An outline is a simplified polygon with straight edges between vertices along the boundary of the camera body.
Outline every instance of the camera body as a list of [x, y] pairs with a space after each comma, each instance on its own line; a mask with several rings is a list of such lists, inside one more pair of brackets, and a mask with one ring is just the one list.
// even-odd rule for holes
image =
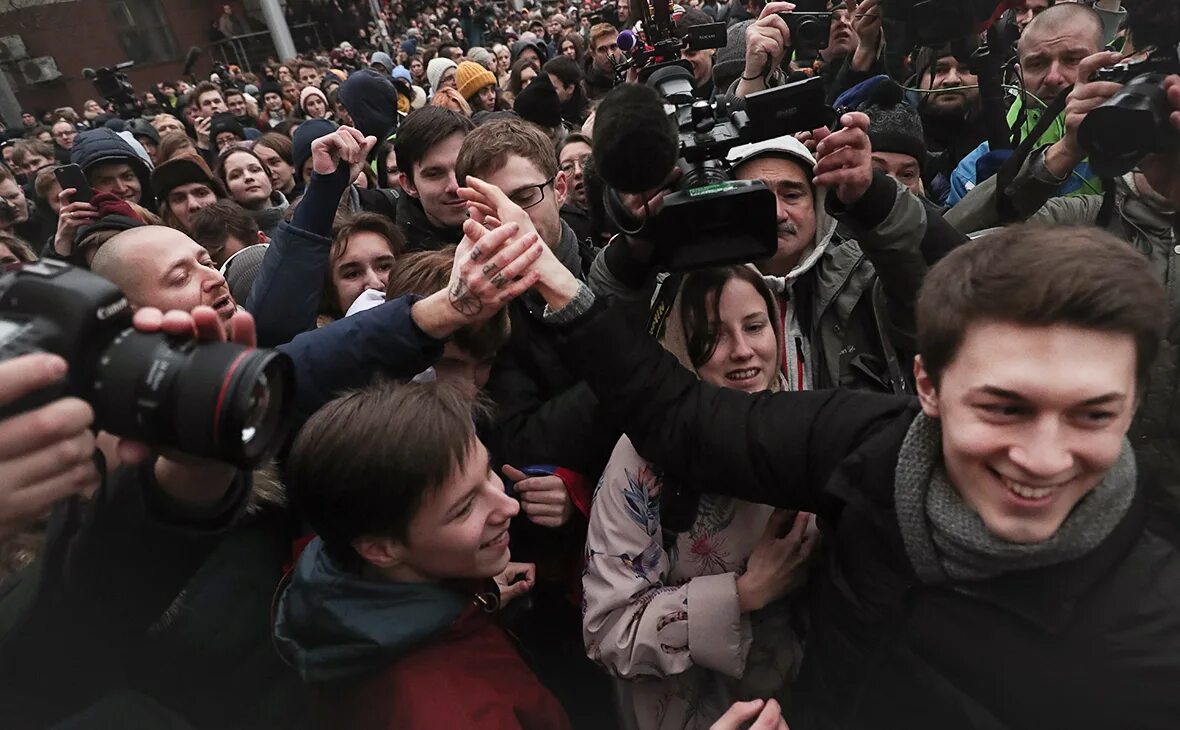
[[1101, 177], [1117, 177], [1134, 169], [1145, 156], [1180, 146], [1180, 136], [1168, 120], [1173, 109], [1162, 84], [1167, 75], [1180, 73], [1180, 44], [1172, 48], [1154, 50], [1146, 59], [1132, 63], [1125, 63], [1102, 69], [1095, 73], [1094, 80], [1125, 84], [1123, 88], [1103, 104], [1089, 112], [1078, 129], [1078, 142], [1089, 158], [1092, 169]]
[[87, 69], [83, 71], [84, 75], [91, 80], [96, 90], [105, 99], [112, 104], [120, 117], [126, 119], [132, 119], [139, 116], [142, 111], [142, 104], [136, 97], [135, 90], [129, 79], [123, 70], [132, 66], [134, 62], [128, 61], [112, 67], [104, 67], [91, 71]]
[[831, 26], [834, 14], [830, 12], [792, 12], [777, 13], [786, 23], [790, 32], [792, 47], [797, 53], [811, 54], [828, 48], [829, 44]]
[[106, 279], [57, 260], [41, 260], [0, 276], [0, 361], [31, 353], [48, 352], [61, 356], [71, 365], [68, 379], [0, 408], [0, 419], [17, 415], [65, 396], [79, 397], [93, 405], [96, 428], [195, 455], [250, 467], [273, 454], [284, 439], [292, 401], [293, 367], [288, 357], [277, 352], [254, 350], [227, 343], [199, 343], [193, 340], [138, 332], [131, 327], [132, 312], [123, 293]]

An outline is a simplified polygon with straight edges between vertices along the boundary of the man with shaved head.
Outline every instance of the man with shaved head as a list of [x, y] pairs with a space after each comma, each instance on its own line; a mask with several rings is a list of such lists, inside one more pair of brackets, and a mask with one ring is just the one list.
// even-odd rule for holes
[[213, 307], [223, 323], [228, 322], [237, 308], [226, 282], [207, 251], [183, 232], [165, 226], [144, 226], [118, 233], [98, 249], [91, 264], [92, 271], [109, 279], [122, 290], [133, 308], [147, 307], [188, 312], [200, 305]]
[[[1102, 50], [1105, 36], [1102, 18], [1090, 7], [1075, 3], [1056, 4], [1035, 16], [1027, 25], [1018, 44], [1019, 70], [1023, 81], [1024, 97], [1016, 101], [1009, 110], [1007, 120], [1010, 129], [1019, 127], [1021, 140], [1029, 136], [1040, 119], [1042, 112], [1059, 94], [1077, 81], [1078, 67], [1083, 59]], [[999, 166], [999, 161], [990, 156], [990, 145], [984, 142], [960, 162], [951, 177], [951, 189], [947, 202], [953, 206], [979, 182], [993, 174]], [[1101, 192], [1101, 184], [1092, 174], [1087, 162], [1081, 162], [1062, 182], [1057, 195], [1090, 194]], [[1037, 141], [1037, 148], [1052, 145], [1064, 136], [1065, 122], [1063, 115]]]

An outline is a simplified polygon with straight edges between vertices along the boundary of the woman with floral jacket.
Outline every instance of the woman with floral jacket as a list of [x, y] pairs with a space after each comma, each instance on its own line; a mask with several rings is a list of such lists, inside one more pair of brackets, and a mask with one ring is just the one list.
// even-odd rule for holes
[[[734, 701], [774, 696], [782, 701], [801, 658], [801, 643], [791, 623], [791, 613], [774, 604], [800, 584], [808, 557], [817, 540], [814, 517], [716, 495], [685, 496], [661, 479], [658, 468], [640, 458], [625, 435], [617, 444], [596, 491], [588, 531], [583, 630], [588, 655], [620, 680], [619, 693], [629, 724], [642, 730], [673, 728], [708, 728]], [[779, 366], [782, 341], [772, 293], [753, 267], [730, 266], [687, 274], [667, 320], [663, 345], [708, 383], [754, 392], [786, 388]]]

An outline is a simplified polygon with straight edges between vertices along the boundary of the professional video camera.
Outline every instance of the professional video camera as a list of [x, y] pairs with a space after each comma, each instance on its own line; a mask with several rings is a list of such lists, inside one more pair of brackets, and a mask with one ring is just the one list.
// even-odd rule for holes
[[48, 258], [0, 276], [0, 361], [39, 351], [55, 352], [70, 363], [69, 382], [44, 389], [0, 409], [0, 419], [16, 415], [66, 395], [87, 399], [95, 411], [97, 428], [156, 445], [251, 468], [275, 453], [285, 438], [293, 400], [294, 370], [289, 358], [275, 351], [251, 349], [231, 343], [212, 343], [139, 332], [131, 328], [131, 314], [125, 297], [115, 286], [100, 276]]
[[130, 119], [138, 117], [142, 112], [142, 103], [137, 99], [134, 87], [123, 70], [134, 65], [134, 61], [127, 61], [111, 67], [103, 67], [98, 69], [84, 68], [82, 72], [84, 77], [92, 81], [99, 94], [110, 103], [121, 118]]
[[1110, 99], [1087, 114], [1078, 129], [1078, 143], [1087, 154], [1092, 170], [1101, 177], [1118, 177], [1134, 169], [1146, 156], [1173, 148], [1180, 144], [1180, 136], [1169, 121], [1173, 107], [1167, 98], [1163, 83], [1167, 75], [1180, 74], [1180, 43], [1175, 46], [1156, 48], [1143, 60], [1102, 69], [1095, 74], [1094, 80], [1122, 83], [1124, 87]]

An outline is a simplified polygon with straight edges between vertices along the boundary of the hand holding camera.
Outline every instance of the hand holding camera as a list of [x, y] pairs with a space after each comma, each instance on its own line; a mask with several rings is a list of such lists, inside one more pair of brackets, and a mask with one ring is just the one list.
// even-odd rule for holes
[[786, 22], [780, 14], [794, 11], [795, 5], [789, 2], [771, 2], [764, 7], [757, 21], [746, 28], [746, 43], [745, 64], [737, 90], [737, 96], [744, 96], [767, 88], [766, 79], [773, 71], [781, 66], [787, 50], [791, 45], [791, 34]]
[[[39, 518], [58, 501], [73, 495], [91, 491], [99, 486], [100, 478], [93, 459], [96, 439], [90, 429], [94, 419], [94, 412], [86, 402], [76, 398], [61, 398], [41, 407], [0, 421], [0, 542], [8, 539]], [[0, 404], [7, 405], [65, 379], [68, 367], [66, 361], [55, 355], [39, 353], [26, 355], [0, 363]]]
[[[1153, 189], [1167, 200], [1176, 209], [1180, 209], [1180, 149], [1175, 148], [1167, 152], [1150, 155], [1144, 159], [1140, 165], [1140, 169]], [[1168, 116], [1168, 120], [1174, 130], [1180, 135], [1180, 75], [1169, 75], [1164, 82], [1164, 89], [1172, 110]]]
[[1085, 156], [1078, 140], [1079, 127], [1089, 112], [1105, 103], [1123, 87], [1121, 83], [1091, 79], [1099, 69], [1118, 63], [1123, 57], [1119, 53], [1103, 51], [1089, 56], [1082, 60], [1078, 68], [1078, 81], [1069, 95], [1065, 112], [1066, 135], [1046, 151], [1045, 163], [1050, 173], [1060, 178], [1068, 175]]
[[[136, 331], [145, 334], [163, 334], [170, 337], [190, 339], [198, 343], [226, 343], [228, 330], [230, 343], [247, 348], [254, 348], [256, 344], [254, 321], [249, 313], [242, 311], [235, 313], [226, 327], [214, 308], [201, 305], [190, 312], [173, 310], [165, 312], [152, 308], [142, 308], [135, 312], [133, 322]], [[168, 449], [163, 452], [155, 465], [156, 480], [160, 487], [178, 502], [197, 507], [219, 503], [232, 482], [237, 467], [221, 461], [190, 456]], [[152, 457], [156, 453], [146, 444], [132, 439], [122, 438], [117, 445], [118, 458], [125, 463], [140, 463]]]
[[78, 192], [76, 188], [68, 188], [58, 193], [58, 199], [62, 206], [59, 213], [54, 242], [54, 249], [60, 256], [68, 256], [72, 253], [77, 232], [82, 227], [90, 224], [97, 220], [99, 215], [98, 210], [89, 201], [81, 201], [71, 202], [71, 198]]

